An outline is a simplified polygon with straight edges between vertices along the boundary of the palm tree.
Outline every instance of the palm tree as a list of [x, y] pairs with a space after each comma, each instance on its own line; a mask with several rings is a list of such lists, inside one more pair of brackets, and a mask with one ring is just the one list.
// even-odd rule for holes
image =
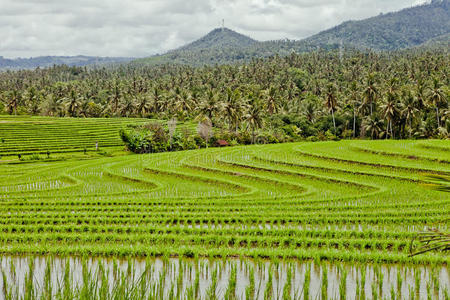
[[365, 89], [363, 93], [364, 97], [364, 104], [365, 106], [369, 106], [370, 110], [370, 115], [372, 115], [374, 110], [373, 111], [373, 107], [375, 103], [377, 94], [378, 94], [377, 88], [375, 86], [376, 81], [375, 78], [375, 74], [371, 73], [370, 73], [367, 78]]
[[255, 141], [255, 132], [258, 128], [262, 127], [262, 120], [263, 122], [262, 113], [263, 115], [261, 103], [260, 105], [259, 100], [260, 99], [254, 98], [254, 94], [250, 94], [249, 97], [250, 97], [249, 108], [246, 115], [245, 116], [246, 121], [248, 122], [251, 128], [252, 132], [252, 142], [254, 145]]
[[66, 99], [67, 112], [71, 117], [75, 117], [77, 116], [77, 112], [80, 105], [80, 98], [78, 94], [74, 88], [72, 87], [70, 91], [70, 95], [68, 99]]
[[309, 122], [313, 124], [315, 121], [318, 110], [318, 107], [317, 102], [318, 104], [317, 96], [313, 94], [309, 94], [301, 104], [301, 112], [302, 114]]
[[357, 84], [356, 81], [353, 81], [350, 86], [350, 92], [349, 90], [350, 98], [349, 96], [352, 105], [353, 115], [353, 136], [355, 139], [356, 135], [356, 121], [357, 111], [359, 110], [359, 106], [361, 105], [360, 97]]
[[32, 115], [35, 115], [39, 113], [40, 107], [39, 105], [41, 101], [41, 96], [34, 86], [31, 86], [25, 93], [24, 97], [25, 103], [27, 107], [28, 112]]
[[228, 121], [229, 127], [230, 130], [234, 129], [237, 134], [239, 123], [241, 120], [243, 112], [243, 106], [240, 91], [237, 89], [233, 90], [228, 87], [226, 92], [226, 96], [223, 105], [223, 110]]
[[44, 111], [45, 109], [47, 115], [52, 116], [63, 116], [64, 114], [64, 107], [61, 100], [57, 99], [53, 94], [48, 94], [44, 103]]
[[440, 127], [439, 108], [440, 105], [445, 102], [445, 98], [446, 98], [445, 94], [442, 88], [442, 84], [440, 82], [437, 78], [433, 78], [433, 83], [429, 90], [429, 98], [430, 104], [434, 105], [436, 113], [437, 122], [437, 126]]
[[416, 84], [415, 87], [415, 92], [417, 101], [417, 105], [418, 109], [422, 109], [426, 107], [426, 100], [427, 96], [426, 95], [427, 91], [427, 87], [422, 79], [418, 79]]
[[110, 100], [112, 107], [112, 112], [116, 114], [119, 107], [120, 100], [122, 95], [122, 86], [120, 82], [119, 83], [117, 79], [113, 81], [112, 93], [110, 96]]
[[276, 90], [274, 86], [272, 86], [266, 91], [265, 92], [266, 102], [266, 106], [269, 114], [271, 115], [278, 112], [278, 103], [277, 88]]
[[137, 114], [141, 117], [145, 117], [148, 113], [151, 107], [150, 99], [149, 98], [147, 94], [138, 94], [136, 97], [136, 106]]
[[120, 114], [123, 116], [129, 117], [135, 110], [134, 104], [131, 98], [127, 95], [126, 95], [120, 104], [119, 109]]
[[183, 90], [179, 93], [177, 93], [177, 94], [174, 105], [175, 105], [175, 111], [179, 114], [186, 116], [189, 116], [192, 110], [193, 110], [193, 106], [191, 96], [189, 93]]
[[376, 139], [381, 137], [383, 130], [382, 131], [383, 122], [382, 122], [375, 113], [374, 115], [366, 117], [363, 121], [362, 125], [362, 129], [363, 133], [369, 132], [371, 137], [371, 139]]
[[18, 106], [21, 104], [22, 100], [22, 98], [18, 90], [14, 89], [9, 93], [7, 94], [6, 98], [7, 98], [6, 102], [7, 108], [8, 113], [11, 115], [14, 113], [16, 116]]
[[403, 108], [401, 111], [401, 115], [405, 118], [409, 125], [409, 137], [411, 140], [412, 132], [412, 121], [414, 120], [419, 109], [416, 108], [416, 100], [411, 92], [408, 90], [403, 98], [403, 105], [402, 103]]
[[[391, 91], [387, 92], [387, 97], [385, 102], [381, 107], [384, 118], [387, 120], [388, 124], [386, 131], [388, 132], [390, 128], [390, 137], [394, 139], [393, 128], [393, 123], [397, 117], [399, 113], [398, 105], [397, 101], [398, 101], [397, 95]], [[386, 137], [387, 139], [387, 134]]]
[[208, 92], [206, 97], [202, 102], [199, 109], [202, 116], [206, 116], [211, 122], [214, 127], [215, 124], [214, 119], [215, 115], [219, 112], [218, 94], [216, 93], [211, 89]]
[[333, 124], [334, 128], [334, 132], [336, 135], [336, 125], [334, 111], [335, 111], [337, 106], [336, 89], [334, 85], [333, 84], [329, 84], [327, 88], [327, 90], [325, 100], [325, 105], [330, 113], [332, 114]]

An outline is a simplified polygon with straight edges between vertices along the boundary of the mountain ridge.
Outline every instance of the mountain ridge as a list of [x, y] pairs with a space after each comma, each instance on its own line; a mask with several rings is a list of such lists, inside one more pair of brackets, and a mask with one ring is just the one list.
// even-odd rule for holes
[[55, 65], [64, 65], [81, 67], [83, 66], [102, 65], [116, 63], [120, 63], [129, 62], [135, 58], [119, 57], [104, 57], [92, 56], [78, 55], [76, 56], [41, 56], [26, 58], [13, 58], [15, 59], [0, 57], [0, 69], [7, 70], [29, 69], [33, 69], [39, 67], [43, 68], [48, 67]]
[[[331, 50], [340, 48], [381, 51], [387, 51], [407, 49], [421, 49], [448, 48], [450, 39], [450, 0], [434, 0], [429, 3], [356, 21], [352, 20], [347, 21], [302, 40], [285, 40], [259, 41], [225, 27], [214, 29], [202, 37], [178, 48], [166, 52], [166, 53], [133, 60], [130, 64], [139, 65], [181, 64], [196, 66], [220, 64], [233, 64], [244, 63], [256, 58], [264, 58], [276, 55], [285, 56], [293, 52], [298, 53], [313, 51], [318, 49]], [[46, 57], [10, 60], [0, 57], [0, 69], [8, 69], [46, 67], [56, 64], [66, 64], [70, 66], [82, 66], [94, 64], [103, 64], [126, 63], [132, 58], [117, 58], [78, 56], [70, 57]]]
[[[450, 29], [450, 0], [434, 0], [429, 3], [356, 21], [347, 21], [302, 40], [290, 40], [258, 41], [228, 29], [217, 28], [197, 40], [179, 48], [169, 51], [165, 54], [139, 59], [133, 63], [148, 65], [170, 63], [194, 65], [233, 64], [247, 62], [255, 58], [262, 58], [277, 55], [288, 55], [293, 52], [299, 53], [321, 49], [328, 50], [342, 47], [362, 50], [387, 51], [415, 48], [433, 48], [437, 46], [441, 48], [448, 44]], [[242, 39], [238, 44], [236, 40], [229, 40], [229, 36]], [[432, 43], [432, 39], [440, 39]]]
[[322, 44], [331, 42], [348, 44], [361, 48], [366, 48], [374, 50], [396, 50], [414, 47], [425, 43], [429, 40], [447, 34], [450, 30], [450, 0], [435, 0], [430, 3], [403, 9], [399, 11], [387, 13], [361, 20], [344, 22], [336, 26], [318, 33], [304, 40], [311, 43]]

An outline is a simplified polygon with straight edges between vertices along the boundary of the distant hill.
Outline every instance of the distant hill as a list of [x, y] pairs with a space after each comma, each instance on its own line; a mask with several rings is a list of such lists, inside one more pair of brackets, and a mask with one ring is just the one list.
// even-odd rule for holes
[[435, 0], [428, 4], [417, 6], [392, 13], [384, 14], [364, 20], [356, 21], [349, 21], [330, 29], [317, 34], [305, 40], [313, 44], [323, 45], [329, 43], [342, 43], [360, 48], [367, 48], [375, 50], [395, 50], [408, 48], [417, 46], [425, 43], [431, 39], [450, 33], [450, 0]]
[[[284, 56], [294, 52], [298, 53], [311, 51], [319, 49], [329, 50], [341, 47], [361, 49], [369, 49], [377, 51], [406, 49], [410, 48], [421, 49], [443, 48], [448, 50], [450, 31], [450, 0], [434, 0], [430, 3], [358, 21], [348, 21], [303, 40], [278, 40], [261, 42], [227, 28], [217, 28], [195, 41], [161, 55], [157, 55], [134, 60], [130, 64], [139, 65], [184, 64], [195, 66], [222, 64], [236, 64], [250, 61], [256, 58], [263, 58], [276, 55]], [[63, 64], [75, 66], [97, 65], [128, 62], [133, 59], [127, 58], [76, 56], [50, 56], [22, 59], [6, 59], [0, 56], [0, 69], [28, 69]]]
[[319, 33], [309, 38], [299, 41], [284, 40], [260, 42], [231, 30], [219, 28], [212, 31], [205, 36], [187, 45], [164, 54], [136, 60], [133, 64], [156, 64], [173, 63], [195, 65], [232, 64], [250, 61], [255, 58], [262, 58], [275, 55], [287, 55], [293, 52], [305, 52], [320, 49], [330, 50], [340, 47], [377, 50], [397, 50], [418, 47], [442, 47], [446, 45], [450, 31], [450, 0], [435, 0], [430, 3], [358, 21], [347, 21], [338, 26]]
[[249, 37], [242, 34], [236, 32], [227, 28], [216, 28], [203, 37], [195, 41], [175, 50], [169, 51], [169, 55], [171, 52], [188, 51], [193, 51], [204, 50], [240, 47], [250, 47], [255, 45], [259, 43], [259, 42]]
[[[157, 55], [145, 58], [135, 60], [132, 64], [145, 64], [149, 65], [171, 63], [194, 65], [195, 66], [221, 64], [231, 64], [247, 62], [255, 58], [262, 58], [272, 56], [276, 54], [281, 55], [287, 55], [293, 52], [304, 52], [316, 49], [318, 47], [307, 42], [299, 41], [282, 40], [261, 42], [227, 28], [216, 28], [203, 37], [191, 43], [162, 55]], [[326, 49], [339, 47], [337, 44], [324, 45]]]
[[442, 35], [432, 39], [418, 46], [418, 48], [423, 49], [443, 49], [449, 51], [450, 49], [450, 32], [446, 34]]
[[108, 64], [112, 63], [125, 62], [132, 60], [132, 58], [114, 57], [102, 57], [80, 56], [45, 56], [30, 58], [24, 58], [8, 59], [0, 56], [0, 69], [6, 70], [7, 69], [33, 69], [39, 67], [49, 67], [55, 65], [61, 65], [63, 64], [71, 66], [76, 66], [97, 65]]

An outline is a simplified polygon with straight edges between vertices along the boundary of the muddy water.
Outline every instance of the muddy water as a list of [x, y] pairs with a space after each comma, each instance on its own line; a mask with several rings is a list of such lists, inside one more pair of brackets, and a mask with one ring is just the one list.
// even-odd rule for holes
[[[290, 269], [291, 276], [289, 293], [292, 299], [303, 299], [305, 291], [305, 274], [310, 270], [309, 299], [321, 299], [323, 284], [327, 285], [326, 294], [328, 299], [339, 299], [344, 290], [347, 299], [357, 299], [357, 293], [368, 299], [373, 299], [376, 292], [381, 299], [391, 299], [391, 292], [403, 299], [409, 299], [413, 296], [422, 299], [445, 299], [445, 294], [450, 292], [449, 270], [447, 266], [416, 266], [382, 265], [326, 263], [303, 262], [293, 261], [273, 262], [261, 260], [257, 261], [246, 259], [211, 260], [205, 259], [193, 260], [173, 258], [169, 259], [127, 260], [95, 258], [83, 259], [78, 258], [40, 257], [4, 257], [0, 257], [0, 300], [5, 299], [3, 273], [9, 288], [17, 289], [19, 296], [24, 294], [26, 278], [29, 273], [30, 262], [34, 261], [33, 282], [38, 294], [42, 291], [46, 270], [50, 268], [50, 280], [54, 292], [63, 286], [65, 269], [70, 267], [71, 281], [75, 287], [83, 286], [83, 269], [89, 270], [89, 276], [96, 281], [100, 281], [99, 266], [103, 267], [107, 275], [110, 291], [117, 283], [118, 274], [127, 275], [130, 285], [136, 284], [144, 271], [148, 270], [145, 277], [152, 289], [161, 283], [165, 299], [173, 290], [178, 298], [184, 298], [189, 288], [194, 284], [197, 273], [199, 280], [199, 298], [206, 299], [212, 281], [213, 273], [218, 271], [217, 284], [215, 292], [218, 299], [223, 299], [229, 285], [232, 268], [236, 273], [236, 287], [235, 292], [238, 299], [246, 299], [246, 289], [249, 285], [250, 273], [253, 273], [255, 290], [252, 299], [264, 299], [270, 272], [272, 276], [272, 299], [281, 299]], [[327, 274], [328, 280], [324, 283], [323, 279], [324, 270]], [[364, 272], [365, 282], [361, 282]]]

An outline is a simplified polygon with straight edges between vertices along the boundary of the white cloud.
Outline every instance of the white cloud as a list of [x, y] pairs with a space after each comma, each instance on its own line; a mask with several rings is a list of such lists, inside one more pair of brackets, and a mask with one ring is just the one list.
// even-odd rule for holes
[[24, 57], [46, 55], [72, 55], [127, 56], [140, 57], [164, 52], [187, 43], [200, 37], [219, 25], [223, 18], [227, 27], [260, 40], [279, 39], [283, 38], [300, 39], [350, 19], [360, 19], [424, 2], [420, 0], [252, 0], [71, 0], [0, 0], [0, 56], [11, 57]]

